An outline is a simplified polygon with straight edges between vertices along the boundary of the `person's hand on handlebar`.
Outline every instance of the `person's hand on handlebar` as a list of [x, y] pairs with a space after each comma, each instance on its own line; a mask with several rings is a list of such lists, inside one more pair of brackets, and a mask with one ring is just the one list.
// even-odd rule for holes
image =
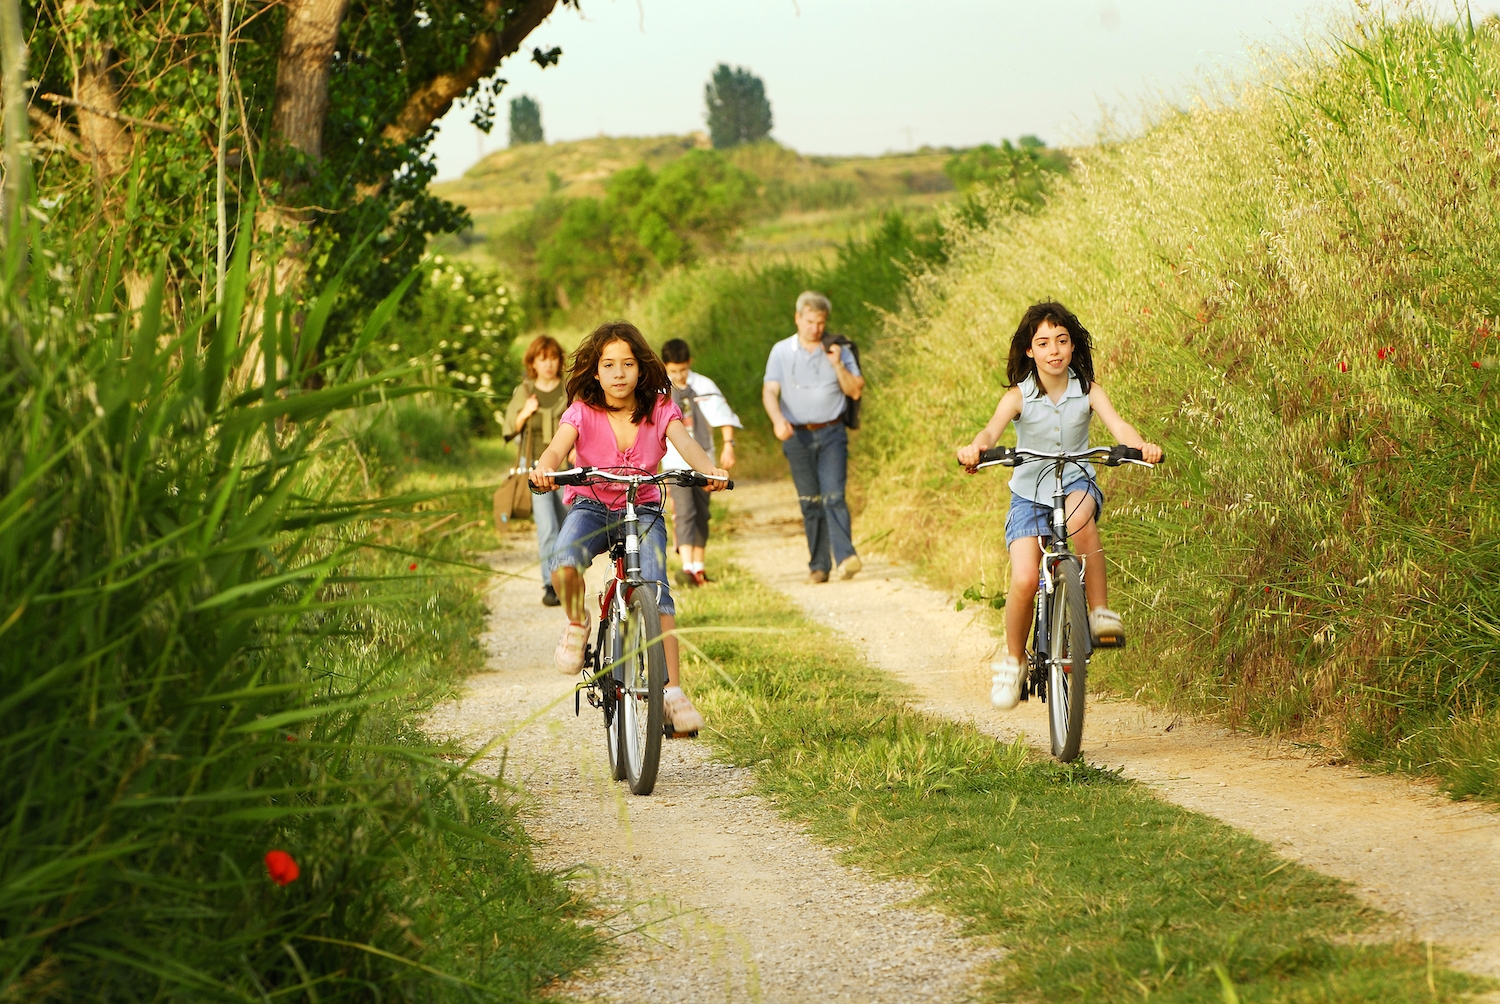
[[528, 477], [531, 483], [542, 491], [551, 491], [556, 489], [557, 485], [551, 476], [556, 471], [556, 467], [542, 459], [530, 470]]
[[[728, 485], [729, 472], [725, 469], [716, 467], [705, 473], [709, 479], [703, 489], [708, 492], [715, 492], [725, 490]], [[717, 478], [723, 480], [713, 480]]]
[[1149, 463], [1159, 463], [1163, 458], [1164, 452], [1158, 444], [1146, 442], [1139, 447], [1142, 453], [1142, 459]]
[[957, 452], [957, 461], [971, 474], [976, 473], [977, 466], [981, 460], [981, 453], [983, 449], [976, 442], [959, 448]]

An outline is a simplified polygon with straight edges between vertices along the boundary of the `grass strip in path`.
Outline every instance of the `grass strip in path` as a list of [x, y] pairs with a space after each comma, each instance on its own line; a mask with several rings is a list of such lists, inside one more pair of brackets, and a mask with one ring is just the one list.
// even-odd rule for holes
[[[992, 937], [1008, 950], [980, 999], [1065, 1001], [1420, 1002], [1460, 1000], [1488, 983], [1444, 967], [1425, 945], [1367, 942], [1386, 918], [1358, 903], [1341, 883], [1281, 858], [1267, 845], [1205, 816], [1163, 802], [1143, 786], [1086, 764], [1060, 765], [1020, 744], [1003, 745], [971, 728], [905, 708], [899, 684], [865, 662], [833, 633], [806, 620], [789, 601], [732, 566], [719, 569], [717, 587], [683, 592], [678, 609], [686, 637], [724, 672], [689, 654], [683, 657], [686, 681], [711, 726], [703, 734], [726, 760], [755, 768], [759, 791], [821, 838], [846, 848], [848, 859], [880, 875], [922, 879], [936, 905], [970, 921], [972, 934]], [[775, 633], [713, 632], [719, 627], [779, 629]]]

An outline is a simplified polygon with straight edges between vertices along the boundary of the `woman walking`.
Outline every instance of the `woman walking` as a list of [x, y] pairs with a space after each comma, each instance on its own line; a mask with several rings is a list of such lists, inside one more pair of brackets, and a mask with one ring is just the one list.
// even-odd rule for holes
[[[503, 429], [506, 440], [519, 438], [516, 468], [526, 471], [556, 435], [560, 419], [569, 402], [561, 376], [564, 354], [560, 343], [550, 336], [540, 335], [530, 343], [523, 357], [525, 379], [516, 388], [504, 415]], [[532, 511], [537, 533], [542, 578], [544, 585], [542, 601], [545, 606], [559, 606], [559, 600], [548, 576], [548, 563], [555, 549], [558, 532], [567, 514], [560, 491], [532, 497]]]

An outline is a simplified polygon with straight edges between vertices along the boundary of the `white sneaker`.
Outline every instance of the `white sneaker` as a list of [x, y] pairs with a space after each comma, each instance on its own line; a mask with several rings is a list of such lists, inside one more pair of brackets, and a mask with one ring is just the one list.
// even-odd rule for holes
[[565, 627], [554, 653], [554, 660], [557, 668], [563, 675], [574, 675], [580, 672], [583, 668], [588, 632], [587, 622], [581, 624], [570, 622]]
[[1015, 658], [1007, 654], [1002, 659], [991, 664], [993, 674], [991, 695], [992, 705], [998, 710], [1010, 710], [1017, 706], [1020, 700], [1022, 677], [1022, 668]]
[[695, 734], [703, 728], [704, 721], [700, 713], [684, 693], [679, 691], [674, 695], [666, 699], [664, 711], [667, 722], [672, 728], [675, 734]]
[[1121, 619], [1118, 614], [1106, 607], [1096, 607], [1088, 614], [1093, 644], [1100, 647], [1116, 647], [1123, 646], [1125, 642], [1125, 633]]

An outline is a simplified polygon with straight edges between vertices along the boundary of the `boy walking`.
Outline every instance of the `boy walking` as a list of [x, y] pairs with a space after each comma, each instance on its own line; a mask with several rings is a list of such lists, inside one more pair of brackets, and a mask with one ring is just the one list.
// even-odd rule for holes
[[[735, 466], [734, 431], [742, 427], [740, 421], [715, 383], [707, 377], [692, 371], [690, 347], [682, 339], [671, 339], [662, 346], [661, 354], [671, 385], [672, 398], [680, 410], [687, 430], [710, 457], [714, 456], [713, 429], [718, 428], [723, 442], [717, 465], [727, 471]], [[706, 584], [705, 555], [709, 524], [709, 494], [704, 489], [672, 485], [669, 489], [673, 505], [676, 542], [683, 566], [676, 579], [682, 585], [699, 586]], [[687, 470], [689, 466], [670, 444], [662, 463], [663, 470]]]

